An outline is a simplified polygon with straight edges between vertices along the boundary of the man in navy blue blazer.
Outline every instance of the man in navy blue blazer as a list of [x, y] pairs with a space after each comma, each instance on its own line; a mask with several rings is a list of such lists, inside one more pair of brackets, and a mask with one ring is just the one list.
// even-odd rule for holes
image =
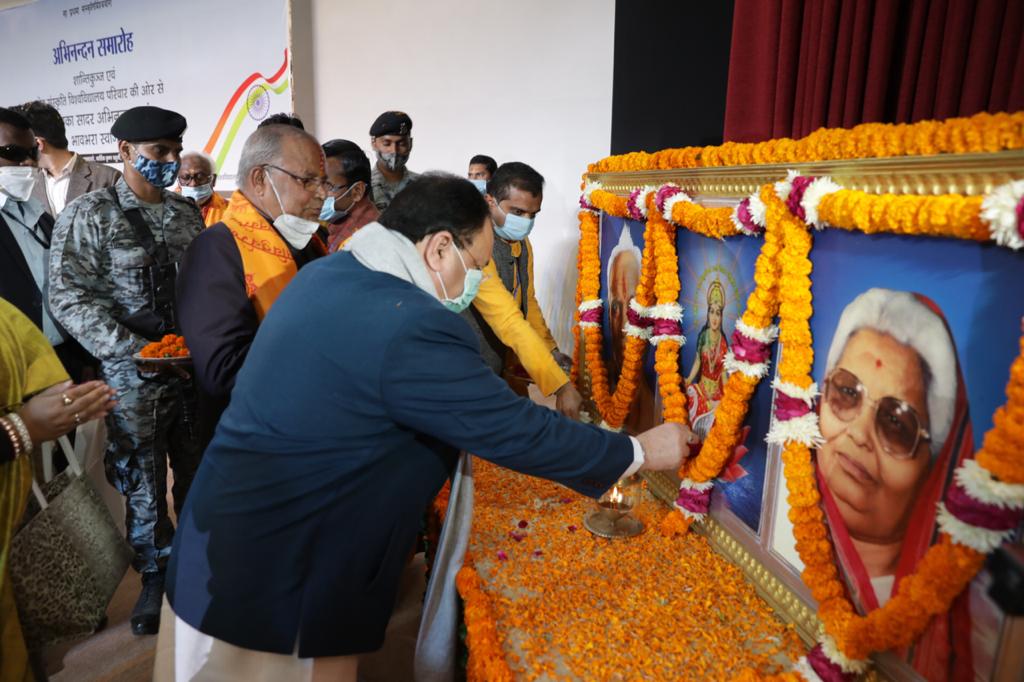
[[470, 182], [453, 176], [427, 174], [399, 194], [379, 220], [354, 235], [344, 251], [304, 267], [275, 304], [259, 330], [192, 487], [180, 520], [167, 579], [167, 596], [176, 619], [177, 680], [229, 668], [238, 674], [248, 656], [254, 668], [294, 662], [297, 680], [310, 672], [355, 681], [356, 655], [379, 649], [396, 597], [399, 577], [418, 530], [422, 513], [452, 471], [460, 449], [520, 472], [553, 480], [596, 498], [621, 477], [641, 469], [676, 470], [693, 435], [686, 428], [667, 423], [633, 438], [575, 422], [515, 395], [483, 362], [475, 334], [457, 312], [469, 305], [491, 252], [493, 232], [486, 203]]

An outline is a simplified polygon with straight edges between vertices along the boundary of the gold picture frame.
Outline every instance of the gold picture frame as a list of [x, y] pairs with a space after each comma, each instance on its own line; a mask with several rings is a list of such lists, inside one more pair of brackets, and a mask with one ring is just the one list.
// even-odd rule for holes
[[[758, 190], [762, 185], [781, 180], [790, 169], [811, 176], [829, 175], [845, 188], [877, 193], [930, 195], [951, 194], [975, 195], [987, 193], [999, 185], [1024, 178], [1024, 149], [983, 154], [955, 154], [777, 165], [765, 165], [588, 174], [587, 181], [600, 183], [602, 189], [624, 197], [639, 186], [657, 186], [674, 182], [699, 203], [710, 206], [731, 206]], [[740, 569], [762, 597], [784, 621], [792, 623], [797, 633], [809, 646], [815, 642], [821, 627], [813, 598], [792, 566], [788, 566], [731, 512], [718, 513], [713, 509], [704, 522], [694, 526], [694, 530], [707, 538], [712, 547]], [[1013, 652], [1024, 649], [1024, 627], [1007, 616], [1001, 632], [993, 679], [1010, 679], [1003, 675], [1013, 669]], [[866, 679], [919, 680], [909, 665], [891, 653], [875, 655], [876, 664]], [[670, 508], [677, 495], [679, 480], [673, 473], [644, 473], [649, 490]], [[777, 490], [778, 461], [772, 462], [773, 452], [770, 448], [763, 507], [766, 511], [785, 490]], [[583, 362], [577, 380], [591, 414], [599, 414], [590, 397], [590, 377]], [[769, 512], [769, 522], [762, 526], [761, 533], [771, 535], [773, 520]], [[579, 358], [585, 357], [584, 340], [580, 335]]]

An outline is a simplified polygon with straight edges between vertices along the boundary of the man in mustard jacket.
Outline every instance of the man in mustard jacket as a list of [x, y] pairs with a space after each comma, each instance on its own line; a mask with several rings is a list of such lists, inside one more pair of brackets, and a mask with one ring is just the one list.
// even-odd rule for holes
[[522, 365], [544, 395], [555, 394], [557, 410], [576, 419], [583, 399], [566, 374], [570, 359], [559, 351], [536, 300], [533, 277], [533, 253], [528, 237], [543, 200], [543, 177], [526, 163], [510, 162], [501, 165], [488, 182], [486, 196], [495, 230], [495, 236], [491, 262], [484, 269], [484, 279], [471, 309], [464, 314], [478, 332], [485, 361], [499, 375], [508, 373], [517, 363]]

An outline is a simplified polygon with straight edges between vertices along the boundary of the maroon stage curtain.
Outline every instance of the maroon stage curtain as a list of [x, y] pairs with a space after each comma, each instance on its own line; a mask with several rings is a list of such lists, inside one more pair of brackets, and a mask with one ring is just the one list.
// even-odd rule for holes
[[799, 138], [821, 127], [850, 127], [863, 122], [910, 122], [984, 112], [1024, 110], [1024, 0], [735, 0], [724, 132], [726, 141], [752, 142], [781, 137]]

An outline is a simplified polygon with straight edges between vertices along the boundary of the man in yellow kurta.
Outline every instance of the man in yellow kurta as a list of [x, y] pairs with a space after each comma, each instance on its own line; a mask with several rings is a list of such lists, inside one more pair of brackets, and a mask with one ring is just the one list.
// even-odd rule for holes
[[214, 159], [204, 152], [194, 151], [188, 151], [181, 154], [181, 164], [178, 176], [179, 189], [183, 195], [194, 200], [200, 210], [205, 226], [209, 227], [221, 222], [228, 206], [228, 201], [214, 191], [217, 176], [216, 171], [216, 165]]
[[527, 164], [511, 161], [499, 167], [487, 185], [487, 198], [496, 235], [491, 261], [484, 269], [485, 278], [467, 316], [472, 322], [481, 340], [481, 350], [485, 360], [499, 374], [511, 374], [520, 363], [544, 395], [555, 394], [557, 410], [573, 418], [578, 417], [582, 398], [563, 369], [571, 363], [570, 359], [559, 351], [536, 300], [533, 277], [533, 252], [528, 237], [543, 200], [543, 177]]

